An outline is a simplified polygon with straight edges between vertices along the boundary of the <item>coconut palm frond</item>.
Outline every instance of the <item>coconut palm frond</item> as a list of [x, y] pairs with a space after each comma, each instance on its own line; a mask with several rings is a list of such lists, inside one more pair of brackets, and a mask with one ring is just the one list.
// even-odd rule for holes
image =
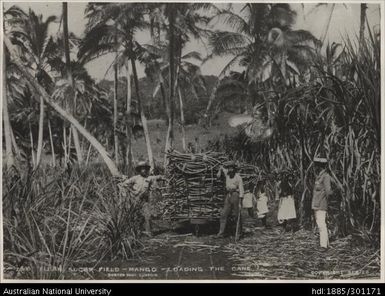
[[241, 51], [244, 46], [248, 45], [251, 41], [244, 35], [239, 33], [219, 31], [217, 31], [210, 35], [209, 42], [212, 51], [212, 55], [216, 55], [220, 56], [230, 54], [235, 52], [233, 51]]
[[213, 3], [191, 3], [190, 5], [193, 10], [202, 11], [206, 13], [208, 13], [215, 14], [220, 13], [221, 10]]
[[243, 17], [236, 13], [232, 11], [228, 10], [222, 10], [219, 14], [215, 15], [211, 20], [211, 22], [216, 21], [220, 21], [229, 26], [234, 30], [239, 33], [248, 34], [250, 34], [250, 27], [246, 20]]
[[112, 51], [116, 49], [116, 46], [114, 42], [114, 36], [116, 32], [115, 28], [112, 26], [105, 25], [102, 25], [92, 28], [80, 44], [80, 47], [78, 53], [78, 57], [81, 63], [85, 63], [95, 58]]
[[195, 51], [192, 51], [188, 53], [183, 55], [181, 58], [184, 59], [194, 59], [200, 61], [202, 61], [203, 60], [201, 55], [200, 53]]

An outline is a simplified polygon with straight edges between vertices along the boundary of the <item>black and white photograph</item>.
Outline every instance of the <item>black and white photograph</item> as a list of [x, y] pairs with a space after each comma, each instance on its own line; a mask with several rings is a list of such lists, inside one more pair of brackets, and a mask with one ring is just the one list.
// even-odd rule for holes
[[381, 165], [383, 136], [383, 85], [384, 1], [348, 2], [189, 2], [20, 2], [2, 1], [1, 71], [2, 123], [1, 248], [1, 281], [114, 281], [177, 282], [196, 281], [225, 282], [384, 281], [384, 222]]

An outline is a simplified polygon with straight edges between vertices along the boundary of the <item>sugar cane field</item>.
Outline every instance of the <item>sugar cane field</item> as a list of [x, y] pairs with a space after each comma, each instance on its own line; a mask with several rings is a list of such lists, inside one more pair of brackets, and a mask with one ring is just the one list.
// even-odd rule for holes
[[[2, 219], [3, 279], [116, 280], [353, 280], [381, 279], [381, 217], [384, 198], [381, 194], [381, 57], [380, 4], [371, 2], [358, 4], [320, 3], [291, 4], [287, 3], [113, 3], [18, 3], [6, 2], [3, 9], [2, 108]], [[317, 26], [312, 25], [312, 19], [320, 20]], [[345, 32], [337, 36], [338, 27]], [[341, 24], [341, 14], [347, 18]]]

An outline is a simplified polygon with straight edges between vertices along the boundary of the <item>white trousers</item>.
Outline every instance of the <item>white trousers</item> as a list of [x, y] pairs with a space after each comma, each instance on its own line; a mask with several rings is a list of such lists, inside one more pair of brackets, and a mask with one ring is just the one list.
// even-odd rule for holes
[[328, 231], [326, 223], [326, 211], [322, 210], [314, 210], [316, 222], [319, 230], [320, 238], [320, 246], [326, 248], [327, 248], [329, 244]]

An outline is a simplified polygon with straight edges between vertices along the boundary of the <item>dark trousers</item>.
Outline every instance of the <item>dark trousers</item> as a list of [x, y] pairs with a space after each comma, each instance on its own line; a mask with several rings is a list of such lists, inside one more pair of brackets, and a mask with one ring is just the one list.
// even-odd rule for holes
[[144, 231], [150, 234], [152, 230], [151, 223], [152, 225], [152, 212], [151, 208], [150, 199], [149, 193], [146, 192], [138, 196], [138, 201], [140, 204], [141, 209], [141, 213], [144, 219]]
[[145, 230], [147, 233], [151, 233], [152, 230], [151, 225], [151, 206], [149, 202], [143, 202], [142, 207], [142, 214], [144, 217], [145, 222], [144, 225]]
[[[240, 211], [240, 204], [239, 193], [235, 191], [232, 191], [227, 193], [223, 210], [220, 219], [220, 227], [219, 234], [224, 234], [228, 218], [231, 216], [235, 217], [234, 218], [235, 223], [237, 224], [238, 216], [239, 215], [240, 215], [239, 209]], [[238, 226], [238, 234], [240, 234], [242, 228], [241, 227], [241, 220]]]

